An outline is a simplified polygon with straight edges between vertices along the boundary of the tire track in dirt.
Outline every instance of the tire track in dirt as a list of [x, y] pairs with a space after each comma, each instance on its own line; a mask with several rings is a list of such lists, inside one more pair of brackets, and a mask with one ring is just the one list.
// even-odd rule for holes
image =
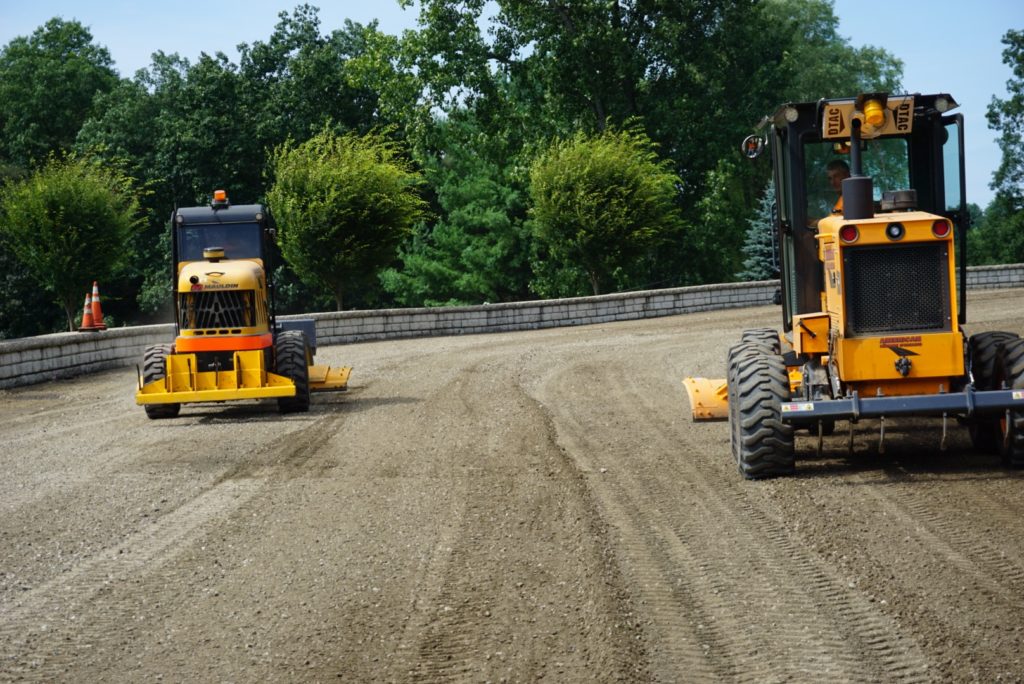
[[[472, 550], [467, 547], [467, 541], [478, 542], [480, 537], [474, 530], [481, 525], [479, 502], [473, 502], [473, 494], [465, 481], [458, 525], [445, 540], [450, 544], [435, 559], [440, 562], [430, 569], [431, 582], [426, 595], [419, 600], [421, 610], [406, 631], [416, 643], [415, 660], [407, 665], [411, 681], [446, 682], [468, 678], [474, 670], [472, 662], [476, 653], [475, 644], [481, 630], [481, 618], [491, 616], [486, 607], [487, 599], [475, 591], [469, 591], [468, 596], [460, 601], [459, 596], [466, 596], [465, 574], [473, 565]], [[437, 408], [454, 403], [460, 406], [443, 409], [461, 415], [465, 413], [470, 421], [480, 408], [466, 399], [466, 380], [458, 378], [447, 384], [442, 391], [435, 393]], [[465, 369], [462, 373], [479, 372], [479, 362], [476, 369]]]
[[[836, 632], [830, 647], [841, 652], [846, 652], [851, 634], [861, 647], [861, 651], [884, 664], [883, 675], [891, 681], [923, 681], [928, 665], [924, 655], [917, 646], [900, 634], [898, 626], [860, 593], [848, 591], [852, 588], [838, 570], [816, 555], [807, 552], [805, 540], [792, 534], [778, 510], [762, 499], [755, 504], [743, 482], [737, 478], [725, 482], [709, 481], [704, 473], [709, 471], [700, 469], [700, 483], [706, 492], [719, 492], [725, 489], [736, 498], [748, 521], [767, 523], [756, 531], [765, 535], [770, 542], [765, 548], [782, 551], [783, 564], [771, 586], [777, 586], [780, 578], [791, 576], [784, 559], [796, 566], [803, 581], [794, 583], [794, 592], [800, 592], [801, 583], [817, 590], [812, 596], [820, 615]], [[646, 389], [637, 382], [636, 376], [628, 376], [628, 382], [633, 396], [646, 407], [645, 414], [660, 425], [658, 433], [671, 439], [673, 428], [671, 421], [664, 419], [664, 404], [653, 403]], [[864, 676], [864, 662], [850, 662], [854, 675], [851, 680]], [[842, 620], [831, 620], [832, 613], [841, 616]], [[750, 525], [742, 525], [744, 532], [753, 529]], [[728, 453], [723, 452], [724, 460], [728, 461]], [[806, 626], [799, 631], [809, 631]]]
[[[1020, 680], [1022, 638], [1019, 618], [1024, 609], [1024, 571], [1014, 536], [1019, 537], [1019, 524], [1012, 528], [1016, 534], [1005, 535], [990, 521], [1003, 519], [1006, 510], [984, 496], [985, 488], [1002, 484], [994, 480], [979, 479], [961, 483], [955, 478], [944, 481], [941, 471], [933, 481], [920, 481], [911, 475], [894, 482], [873, 482], [870, 472], [851, 476], [851, 482], [859, 484], [860, 499], [884, 528], [873, 540], [862, 532], [852, 535], [848, 546], [862, 550], [863, 556], [846, 553], [844, 561], [853, 573], [865, 578], [875, 594], [887, 596], [906, 633], [913, 634], [925, 644], [938, 668], [936, 676], [943, 679], [971, 679], [979, 681]], [[870, 560], [887, 557], [881, 538], [896, 541], [901, 552], [891, 560], [891, 570], [879, 572], [884, 566]], [[978, 503], [969, 519], [957, 510], [970, 503]], [[972, 644], [967, 653], [957, 653], [952, 644]]]
[[[126, 583], [137, 583], [141, 576], [159, 575], [166, 561], [181, 552], [189, 540], [246, 504], [279, 473], [300, 467], [330, 440], [343, 418], [341, 414], [333, 413], [311, 421], [312, 425], [296, 434], [290, 431], [257, 450], [262, 454], [283, 454], [273, 464], [256, 465], [260, 459], [245, 459], [223, 473], [207, 489], [184, 505], [162, 516], [144, 530], [120, 541], [98, 554], [79, 563], [66, 572], [28, 591], [8, 604], [0, 620], [0, 672], [55, 680], [68, 670], [80, 653], [105, 650], [118, 637], [120, 627], [129, 621], [137, 605], [125, 601], [119, 594]], [[147, 583], [163, 588], [177, 586], [175, 578], [167, 577], [164, 581]]]
[[206, 524], [228, 514], [255, 494], [261, 485], [253, 481], [231, 481], [209, 490], [188, 504], [165, 516], [144, 532], [129, 538], [14, 600], [0, 619], [0, 647], [6, 673], [20, 675], [30, 673], [35, 677], [56, 681], [74, 660], [78, 651], [99, 648], [117, 634], [117, 626], [131, 614], [131, 606], [121, 605], [115, 600], [104, 600], [102, 612], [96, 613], [93, 605], [98, 594], [116, 594], [119, 585], [151, 571], [162, 555], [175, 553], [180, 545]]
[[[678, 464], [647, 477], [643, 469], [629, 467], [623, 462], [622, 472], [607, 480], [611, 486], [599, 496], [612, 517], [616, 506], [626, 511], [627, 524], [633, 529], [648, 527], [648, 542], [640, 557], [630, 558], [645, 573], [661, 573], [663, 584], [682, 583], [696, 606], [675, 605], [659, 610], [710, 617], [701, 623], [707, 667], [721, 678], [755, 681], [767, 675], [800, 679], [823, 676], [852, 681], [872, 681], [881, 678], [903, 681], [922, 680], [926, 660], [901, 638], [891, 620], [874, 610], [867, 600], [842, 585], [842, 579], [817, 559], [808, 556], [769, 513], [752, 503], [734, 481], [708, 483], [701, 466], [681, 472]], [[682, 446], [673, 427], [657, 414], [664, 407], [649, 401], [649, 386], [640, 386], [636, 377], [612, 365], [582, 364], [570, 369], [573, 377], [586, 377], [589, 385], [611, 389], [604, 399], [618, 411], [633, 431], [644, 435], [642, 448], [654, 453], [677, 453]], [[559, 425], [573, 428], [574, 456], [587, 464], [590, 453], [599, 453], [600, 445], [587, 439], [587, 426], [561, 414]], [[693, 639], [693, 627], [656, 620], [661, 644]], [[696, 665], [692, 650], [678, 663], [669, 653], [662, 664], [666, 681], [682, 678]], [[671, 471], [671, 486], [666, 485], [665, 470]], [[691, 506], [678, 504], [682, 495]], [[548, 403], [559, 404], [558, 396]]]
[[[628, 623], [630, 609], [621, 603], [625, 593], [608, 552], [608, 545], [586, 490], [554, 441], [546, 416], [515, 382], [515, 373], [504, 358], [491, 355], [464, 368], [457, 378], [439, 393], [437, 408], [474, 425], [479, 445], [456, 444], [476, 466], [464, 483], [464, 508], [436, 582], [407, 633], [420, 635], [415, 661], [408, 664], [412, 681], [435, 682], [501, 678], [557, 680], [567, 672], [595, 671], [612, 680], [630, 680], [643, 670], [643, 657]], [[553, 550], [570, 561], [546, 566]], [[488, 391], [490, 382], [506, 386], [502, 396]]]
[[1007, 601], [1024, 604], [1021, 592], [1024, 587], [1024, 569], [1018, 549], [1007, 546], [996, 547], [985, 536], [978, 534], [978, 530], [964, 529], [950, 517], [947, 510], [935, 510], [932, 497], [921, 497], [921, 487], [901, 487], [892, 495], [877, 487], [866, 487], [866, 493], [901, 526], [903, 535], [914, 539], [923, 550], [939, 557], [940, 564], [955, 568], [963, 575], [971, 578], [973, 582]]

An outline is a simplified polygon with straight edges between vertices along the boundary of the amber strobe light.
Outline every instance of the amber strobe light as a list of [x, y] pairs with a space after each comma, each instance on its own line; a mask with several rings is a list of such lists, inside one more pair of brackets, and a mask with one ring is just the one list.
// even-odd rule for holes
[[869, 99], [864, 105], [864, 118], [867, 123], [874, 127], [878, 127], [882, 126], [885, 120], [885, 111], [884, 107], [880, 101], [873, 99]]

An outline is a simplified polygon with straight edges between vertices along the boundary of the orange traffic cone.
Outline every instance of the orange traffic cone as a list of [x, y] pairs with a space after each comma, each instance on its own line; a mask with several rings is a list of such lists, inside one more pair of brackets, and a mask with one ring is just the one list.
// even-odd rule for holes
[[79, 329], [80, 332], [90, 331], [94, 331], [98, 328], [95, 327], [91, 304], [91, 297], [88, 292], [85, 297], [85, 301], [83, 309], [82, 320]]
[[91, 307], [93, 323], [96, 330], [106, 330], [107, 326], [104, 324], [102, 310], [101, 311], [100, 298], [97, 282], [94, 280], [91, 301]]

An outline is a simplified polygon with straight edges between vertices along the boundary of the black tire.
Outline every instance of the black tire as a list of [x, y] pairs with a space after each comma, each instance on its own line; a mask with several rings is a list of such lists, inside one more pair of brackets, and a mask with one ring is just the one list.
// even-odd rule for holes
[[781, 421], [781, 403], [790, 399], [789, 381], [785, 365], [778, 354], [773, 354], [758, 342], [746, 342], [730, 350], [729, 384], [730, 426], [733, 454], [740, 472], [749, 480], [791, 474], [794, 470], [794, 454], [793, 427]]
[[275, 340], [275, 372], [279, 375], [289, 378], [296, 385], [296, 394], [291, 397], [282, 397], [277, 400], [280, 413], [306, 412], [310, 408], [310, 392], [308, 374], [307, 342], [304, 334], [297, 330], [287, 330], [279, 333]]
[[[1019, 339], [1016, 334], [1002, 331], [990, 331], [971, 336], [968, 343], [970, 365], [975, 387], [979, 391], [998, 389], [1001, 381], [996, 378], [996, 368], [999, 352], [1005, 343]], [[984, 453], [1000, 453], [1002, 442], [1002, 427], [998, 418], [973, 418], [968, 424], [969, 433], [974, 447], [977, 451]]]
[[[143, 383], [147, 384], [153, 381], [165, 379], [167, 370], [167, 356], [173, 352], [173, 346], [169, 344], [159, 344], [148, 347], [144, 352], [143, 365]], [[173, 418], [179, 415], [181, 406], [178, 402], [171, 404], [144, 404], [146, 415], [151, 419]]]
[[779, 334], [775, 329], [769, 328], [760, 328], [747, 330], [742, 333], [741, 340], [757, 342], [766, 346], [776, 354], [781, 354], [781, 343]]
[[[1008, 418], [1004, 417], [998, 420], [1000, 443], [1000, 451], [1004, 464], [1012, 468], [1024, 468], [1024, 409], [1011, 409]], [[999, 383], [1005, 382], [1008, 389], [1024, 390], [1024, 340], [1014, 339], [1005, 342], [1001, 345], [996, 360], [995, 379]]]
[[742, 339], [739, 343], [729, 348], [726, 361], [727, 375], [727, 401], [731, 448], [734, 459], [739, 452], [738, 442], [739, 438], [738, 428], [739, 422], [739, 416], [737, 408], [739, 404], [738, 395], [735, 391], [738, 385], [739, 368], [743, 367], [753, 358], [765, 355], [769, 355], [773, 352], [761, 342], [749, 339]]
[[733, 434], [733, 455], [740, 473], [749, 480], [793, 474], [795, 462], [793, 440], [793, 426], [782, 423], [782, 402], [790, 399], [790, 382], [781, 357], [761, 347], [759, 351], [734, 354], [733, 359], [733, 370], [730, 374], [733, 385], [732, 394], [735, 398], [735, 405], [731, 415], [734, 419]]

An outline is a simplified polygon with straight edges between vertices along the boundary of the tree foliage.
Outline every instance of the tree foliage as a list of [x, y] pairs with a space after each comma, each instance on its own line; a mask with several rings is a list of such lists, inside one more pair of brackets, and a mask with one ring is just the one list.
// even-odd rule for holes
[[326, 128], [315, 136], [300, 144], [289, 142], [277, 147], [269, 161], [274, 181], [267, 194], [268, 202], [279, 224], [279, 239], [283, 256], [306, 284], [327, 289], [334, 298], [337, 309], [341, 311], [345, 290], [374, 278], [376, 271], [394, 261], [400, 241], [425, 214], [425, 203], [417, 191], [422, 178], [402, 156], [398, 146], [381, 133], [339, 135]]
[[742, 250], [744, 257], [743, 270], [736, 275], [738, 279], [746, 281], [766, 280], [778, 277], [778, 269], [774, 236], [775, 196], [774, 184], [769, 183], [766, 187], [758, 205], [755, 215], [747, 221], [748, 226]]
[[1004, 100], [994, 98], [987, 111], [989, 126], [1000, 133], [998, 143], [1002, 152], [1002, 162], [993, 175], [992, 188], [1006, 200], [1016, 205], [1015, 210], [1024, 209], [1024, 30], [1011, 30], [1002, 38], [1006, 47], [1003, 52], [1003, 62], [1011, 68], [1013, 76], [1007, 83], [1009, 97]]
[[36, 30], [31, 36], [15, 38], [0, 51], [0, 161], [25, 168], [36, 162], [44, 162], [49, 153], [69, 149], [82, 125], [95, 111], [93, 101], [96, 94], [110, 91], [118, 81], [108, 50], [94, 44], [90, 32], [79, 22], [54, 18]]
[[530, 234], [526, 224], [526, 197], [520, 182], [494, 160], [510, 154], [504, 139], [483, 135], [478, 120], [457, 114], [438, 127], [439, 151], [423, 160], [427, 180], [435, 189], [434, 212], [439, 218], [432, 224], [421, 224], [412, 239], [401, 251], [402, 268], [392, 268], [381, 275], [384, 288], [394, 296], [397, 303], [409, 306], [457, 304], [522, 300], [530, 296], [529, 285], [531, 274], [529, 262]]
[[[676, 178], [672, 198], [677, 227], [637, 250], [609, 254], [600, 268], [599, 289], [728, 281], [743, 269], [743, 239], [768, 174], [768, 165], [740, 159], [735, 147], [757, 121], [781, 102], [875, 90], [899, 91], [900, 62], [881, 49], [853, 46], [838, 33], [838, 22], [830, 0], [681, 0], [538, 2], [530, 0], [398, 0], [418, 15], [418, 26], [399, 35], [383, 34], [374, 23], [323, 27], [315, 7], [303, 4], [281, 14], [271, 34], [242, 44], [236, 61], [212, 48], [193, 61], [157, 52], [146, 69], [119, 79], [106, 52], [78, 22], [54, 19], [30, 36], [13, 40], [0, 52], [0, 178], [23, 178], [52, 151], [74, 151], [126, 162], [125, 170], [153, 191], [140, 198], [147, 222], [128, 247], [139, 255], [104, 291], [123, 303], [125, 319], [159, 321], [169, 307], [170, 264], [167, 218], [174, 207], [204, 203], [214, 188], [226, 188], [233, 202], [264, 202], [274, 177], [270, 156], [287, 142], [295, 149], [329, 127], [340, 135], [387, 129], [409, 169], [420, 171], [429, 215], [402, 236], [397, 259], [370, 259], [375, 265], [344, 286], [347, 305], [474, 303], [594, 291], [591, 274], [581, 261], [564, 258], [536, 229], [530, 170], [552, 140], [571, 141], [629, 128], [653, 142], [653, 159]], [[15, 273], [5, 275], [2, 334], [35, 332], [38, 291]], [[320, 279], [301, 280], [287, 265], [276, 273], [277, 302], [282, 311], [307, 311], [336, 299]], [[387, 236], [380, 252], [394, 255], [394, 245]], [[15, 258], [0, 245], [0, 266]]]
[[530, 171], [530, 194], [533, 204], [531, 212], [534, 236], [555, 266], [581, 270], [595, 295], [613, 286], [627, 283], [638, 261], [659, 242], [669, 239], [680, 230], [681, 220], [675, 197], [678, 180], [667, 161], [659, 159], [650, 140], [637, 127], [621, 130], [609, 129], [591, 137], [581, 132], [568, 139], [557, 140], [535, 161]]
[[989, 127], [999, 132], [998, 143], [1002, 152], [1001, 164], [994, 173], [990, 186], [996, 191], [994, 199], [985, 211], [983, 220], [970, 237], [968, 254], [972, 263], [1018, 263], [1024, 260], [1024, 31], [1011, 29], [1004, 36], [1002, 42], [1007, 46], [1003, 53], [1003, 60], [1014, 76], [1006, 83], [1009, 96], [1005, 101], [994, 97], [987, 111]]
[[103, 280], [117, 273], [133, 256], [126, 247], [143, 220], [132, 180], [110, 165], [94, 160], [72, 157], [65, 159], [52, 158], [28, 178], [8, 185], [0, 193], [0, 234], [9, 250], [39, 285], [45, 289], [64, 310], [69, 330], [74, 330], [75, 310], [93, 280]]

